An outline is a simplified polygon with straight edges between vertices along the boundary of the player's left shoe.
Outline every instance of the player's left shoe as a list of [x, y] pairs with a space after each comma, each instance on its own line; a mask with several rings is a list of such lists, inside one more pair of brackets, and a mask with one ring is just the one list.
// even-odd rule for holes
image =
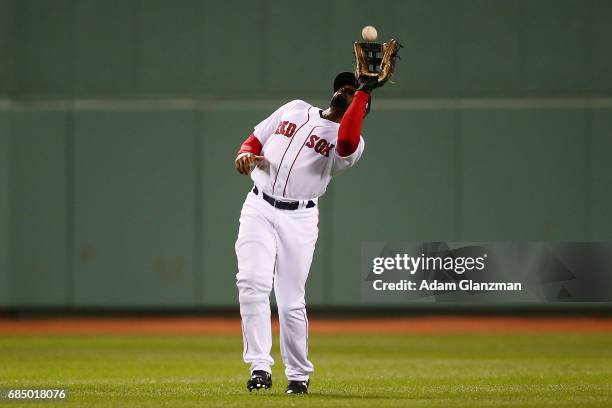
[[285, 391], [286, 394], [308, 394], [309, 380], [305, 380], [307, 381], [289, 381], [288, 385]]

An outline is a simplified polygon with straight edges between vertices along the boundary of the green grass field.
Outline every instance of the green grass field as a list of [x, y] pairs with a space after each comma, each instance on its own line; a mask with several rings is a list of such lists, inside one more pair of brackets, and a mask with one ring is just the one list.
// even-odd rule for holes
[[[136, 407], [206, 407], [211, 406], [234, 407], [334, 406], [349, 407], [470, 407], [495, 406], [612, 407], [612, 334], [511, 334], [411, 335], [312, 335], [310, 341], [310, 352], [317, 371], [312, 377], [310, 394], [306, 396], [286, 396], [282, 392], [286, 383], [280, 358], [277, 351], [273, 390], [249, 393], [244, 386], [249, 372], [241, 360], [241, 336], [46, 336], [0, 337], [0, 387], [67, 387], [71, 392], [67, 406], [107, 407], [125, 406]], [[0, 403], [15, 407], [29, 404], [4, 401]], [[28, 403], [36, 408], [52, 403]]]

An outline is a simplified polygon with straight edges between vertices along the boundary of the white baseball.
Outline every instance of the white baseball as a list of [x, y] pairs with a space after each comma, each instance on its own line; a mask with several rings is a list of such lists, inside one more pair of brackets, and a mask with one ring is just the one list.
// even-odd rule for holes
[[375, 27], [370, 25], [363, 27], [362, 32], [362, 38], [366, 41], [371, 42], [376, 40], [377, 38], [377, 31]]

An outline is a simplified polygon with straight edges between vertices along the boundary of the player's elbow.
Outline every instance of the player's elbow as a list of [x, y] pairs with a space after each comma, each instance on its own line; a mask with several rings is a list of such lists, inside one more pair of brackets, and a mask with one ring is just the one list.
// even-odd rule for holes
[[341, 157], [345, 157], [350, 155], [356, 150], [357, 146], [353, 143], [349, 141], [338, 141], [337, 148], [336, 146], [336, 151]]

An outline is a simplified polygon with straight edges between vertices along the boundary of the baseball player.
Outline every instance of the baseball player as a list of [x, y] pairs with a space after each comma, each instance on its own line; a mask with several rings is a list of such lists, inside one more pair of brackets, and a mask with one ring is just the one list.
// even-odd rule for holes
[[243, 360], [250, 365], [251, 376], [247, 382], [248, 391], [270, 388], [272, 384], [271, 369], [274, 361], [270, 354], [272, 341], [269, 298], [270, 292], [274, 288], [280, 323], [280, 349], [288, 381], [286, 394], [307, 394], [310, 374], [315, 370], [308, 358], [308, 321], [305, 306], [305, 287], [318, 234], [318, 200], [325, 192], [330, 179], [353, 166], [360, 158], [364, 149], [364, 140], [361, 134], [362, 122], [369, 107], [370, 91], [377, 86], [376, 80], [357, 80], [352, 72], [342, 72], [336, 76], [333, 85], [334, 93], [328, 109], [321, 109], [301, 100], [294, 100], [282, 106], [255, 127], [252, 133], [243, 143], [235, 160], [235, 166], [239, 173], [251, 176], [254, 185], [247, 195], [241, 211], [239, 232], [235, 247], [238, 264], [237, 278], [244, 347]]

